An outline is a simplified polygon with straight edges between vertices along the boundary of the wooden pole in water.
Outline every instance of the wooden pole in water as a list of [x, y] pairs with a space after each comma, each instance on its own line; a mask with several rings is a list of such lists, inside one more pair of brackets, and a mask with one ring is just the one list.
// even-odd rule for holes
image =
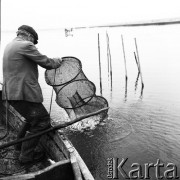
[[139, 67], [139, 65], [136, 54], [134, 51], [134, 55], [137, 66], [138, 70], [138, 72], [140, 72]]
[[123, 50], [124, 59], [125, 69], [125, 75], [126, 83], [128, 79], [127, 74], [126, 60], [125, 51], [124, 45], [123, 36], [121, 35], [122, 44]]
[[109, 71], [109, 65], [110, 67], [109, 62], [109, 50], [108, 46], [109, 48], [108, 43], [108, 35], [106, 31], [106, 35], [107, 49], [107, 60], [108, 74], [108, 79], [109, 81], [109, 76], [110, 72]]
[[138, 81], [140, 73], [138, 70], [138, 73], [135, 84], [135, 92], [137, 89]]
[[99, 33], [98, 34], [98, 48], [99, 62], [99, 72], [100, 86], [100, 93], [102, 96], [102, 83], [101, 70], [101, 65], [100, 52], [100, 46]]
[[134, 55], [137, 66], [138, 70], [138, 73], [135, 84], [135, 92], [137, 89], [137, 87], [140, 73], [138, 60], [137, 59], [136, 53], [134, 51]]
[[111, 91], [112, 89], [112, 64], [111, 55], [109, 41], [109, 37], [107, 33], [108, 48], [109, 62], [110, 73], [111, 83]]
[[138, 65], [141, 78], [142, 88], [143, 90], [144, 86], [142, 74], [140, 63], [138, 49], [136, 39], [137, 38], [134, 38], [135, 42], [136, 49], [137, 57], [138, 64], [139, 66]]

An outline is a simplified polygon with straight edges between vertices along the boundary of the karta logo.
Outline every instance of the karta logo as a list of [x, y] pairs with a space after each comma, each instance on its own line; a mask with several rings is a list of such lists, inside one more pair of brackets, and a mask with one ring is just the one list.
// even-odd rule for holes
[[[107, 160], [108, 172], [107, 177], [110, 179], [133, 179], [151, 179], [150, 170], [150, 168], [154, 168], [155, 172], [154, 176], [159, 180], [160, 179], [164, 180], [165, 179], [179, 179], [177, 167], [175, 164], [171, 163], [167, 163], [166, 165], [160, 162], [160, 161], [158, 158], [156, 163], [145, 163], [142, 165], [141, 165], [138, 163], [132, 163], [130, 167], [130, 171], [128, 172], [126, 171], [124, 167], [128, 160], [128, 158], [124, 159], [123, 157], [120, 162], [119, 159], [120, 158], [108, 158]], [[164, 169], [163, 173], [161, 168], [164, 168], [163, 171]], [[143, 171], [144, 168], [144, 173]]]

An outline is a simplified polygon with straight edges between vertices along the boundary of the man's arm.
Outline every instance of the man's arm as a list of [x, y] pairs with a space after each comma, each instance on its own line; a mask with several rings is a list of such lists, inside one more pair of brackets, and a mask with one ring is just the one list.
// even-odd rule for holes
[[41, 54], [38, 50], [33, 44], [33, 43], [28, 42], [26, 45], [26, 46], [23, 50], [23, 56], [24, 56], [31, 60], [35, 62], [42, 67], [49, 70], [50, 69], [55, 69], [59, 67], [60, 67], [62, 60], [61, 58], [49, 58], [45, 55]]

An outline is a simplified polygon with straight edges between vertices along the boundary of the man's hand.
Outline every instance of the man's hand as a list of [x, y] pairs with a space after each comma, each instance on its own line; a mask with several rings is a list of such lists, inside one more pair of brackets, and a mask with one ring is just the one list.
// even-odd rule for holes
[[55, 58], [52, 59], [55, 61], [55, 69], [61, 66], [62, 60], [62, 58], [57, 57]]

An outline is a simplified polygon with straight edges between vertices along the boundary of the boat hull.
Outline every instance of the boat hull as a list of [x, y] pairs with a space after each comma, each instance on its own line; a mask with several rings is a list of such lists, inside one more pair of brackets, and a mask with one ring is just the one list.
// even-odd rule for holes
[[[68, 180], [82, 180], [80, 179], [89, 180], [94, 180], [94, 179], [89, 170], [77, 151], [72, 144], [67, 138], [66, 136], [62, 134], [62, 131], [54, 131], [56, 132], [51, 132], [42, 136], [40, 140], [40, 145], [44, 148], [47, 155], [54, 163], [51, 165], [41, 170], [31, 173], [6, 177], [0, 177], [0, 179], [13, 179], [11, 180], [20, 179], [33, 179], [44, 180], [48, 179], [57, 180], [55, 179], [61, 180], [59, 179]], [[5, 119], [6, 109], [7, 107], [8, 117], [8, 123], [12, 131], [13, 130], [16, 134], [24, 121], [24, 118], [10, 105], [9, 105], [0, 98], [0, 112], [1, 116], [0, 117], [1, 123], [4, 123], [3, 119]], [[2, 97], [2, 93], [0, 90], [0, 97]]]

